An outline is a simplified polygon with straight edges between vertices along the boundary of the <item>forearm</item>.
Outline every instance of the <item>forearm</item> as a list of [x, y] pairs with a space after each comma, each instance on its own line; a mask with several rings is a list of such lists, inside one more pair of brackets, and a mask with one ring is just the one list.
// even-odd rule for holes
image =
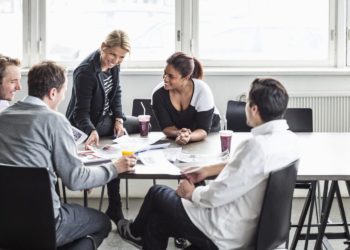
[[168, 137], [171, 138], [175, 138], [177, 137], [180, 130], [175, 127], [176, 126], [170, 126], [172, 127], [167, 127], [163, 129], [163, 133]]
[[190, 135], [190, 141], [194, 142], [203, 140], [204, 139], [207, 137], [207, 132], [205, 130], [201, 129], [197, 129], [193, 131], [192, 131]]
[[224, 163], [219, 163], [211, 165], [205, 166], [203, 168], [205, 172], [205, 176], [208, 177], [215, 176], [219, 175], [223, 168], [225, 167], [226, 163], [227, 162], [222, 162]]

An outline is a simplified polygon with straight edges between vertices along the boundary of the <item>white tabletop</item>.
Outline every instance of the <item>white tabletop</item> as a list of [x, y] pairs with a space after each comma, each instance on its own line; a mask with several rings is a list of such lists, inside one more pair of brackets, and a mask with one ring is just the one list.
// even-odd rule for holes
[[[301, 154], [298, 172], [298, 180], [350, 180], [350, 133], [321, 133], [315, 132], [313, 133], [298, 133], [300, 149]], [[219, 135], [218, 133], [211, 133], [204, 141], [191, 143], [184, 146], [182, 151], [186, 153], [197, 154], [217, 154], [221, 152], [221, 147]], [[252, 136], [251, 133], [239, 133], [235, 132], [232, 138], [231, 151], [234, 151], [238, 144]], [[110, 143], [112, 142], [109, 140], [103, 139], [101, 144]], [[171, 146], [175, 146], [174, 141]], [[160, 132], [151, 132], [154, 133], [162, 133]], [[140, 135], [132, 135], [136, 137]]]
[[[312, 133], [297, 133], [299, 139], [300, 151], [300, 160], [298, 172], [298, 180], [350, 180], [350, 133], [321, 133], [316, 132]], [[182, 150], [193, 153], [216, 153], [220, 152], [220, 140], [217, 133], [211, 133], [203, 142], [193, 143], [185, 146]], [[234, 150], [240, 142], [252, 136], [251, 133], [233, 133], [231, 150]]]

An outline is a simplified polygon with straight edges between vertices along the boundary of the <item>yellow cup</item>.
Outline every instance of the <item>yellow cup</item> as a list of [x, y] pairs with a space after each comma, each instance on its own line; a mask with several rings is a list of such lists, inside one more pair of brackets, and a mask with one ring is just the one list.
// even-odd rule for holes
[[122, 150], [121, 152], [123, 157], [124, 156], [129, 156], [134, 154], [134, 152], [132, 151], [127, 150]]

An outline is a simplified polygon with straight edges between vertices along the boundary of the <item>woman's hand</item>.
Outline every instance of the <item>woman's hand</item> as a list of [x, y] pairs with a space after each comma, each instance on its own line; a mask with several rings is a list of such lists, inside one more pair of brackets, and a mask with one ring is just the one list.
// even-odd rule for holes
[[184, 145], [188, 143], [189, 143], [189, 142], [191, 138], [191, 133], [192, 133], [190, 129], [185, 128], [181, 128], [183, 129], [179, 130], [178, 134], [175, 140], [176, 143], [180, 145]]
[[96, 130], [93, 130], [90, 134], [85, 144], [85, 149], [88, 150], [90, 149], [89, 146], [93, 146], [94, 145], [99, 146], [99, 136]]
[[114, 135], [115, 133], [116, 137], [120, 137], [120, 136], [124, 135], [124, 129], [123, 125], [120, 121], [116, 120], [114, 126]]

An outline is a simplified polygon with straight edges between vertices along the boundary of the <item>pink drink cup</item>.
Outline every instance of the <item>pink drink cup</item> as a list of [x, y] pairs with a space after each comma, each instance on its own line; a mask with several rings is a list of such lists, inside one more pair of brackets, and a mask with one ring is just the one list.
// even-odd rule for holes
[[140, 115], [138, 116], [140, 132], [140, 136], [144, 137], [148, 136], [149, 131], [150, 115]]
[[231, 148], [232, 132], [233, 131], [227, 130], [223, 130], [219, 132], [220, 134], [221, 148], [222, 152], [226, 151], [227, 149], [230, 153]]

